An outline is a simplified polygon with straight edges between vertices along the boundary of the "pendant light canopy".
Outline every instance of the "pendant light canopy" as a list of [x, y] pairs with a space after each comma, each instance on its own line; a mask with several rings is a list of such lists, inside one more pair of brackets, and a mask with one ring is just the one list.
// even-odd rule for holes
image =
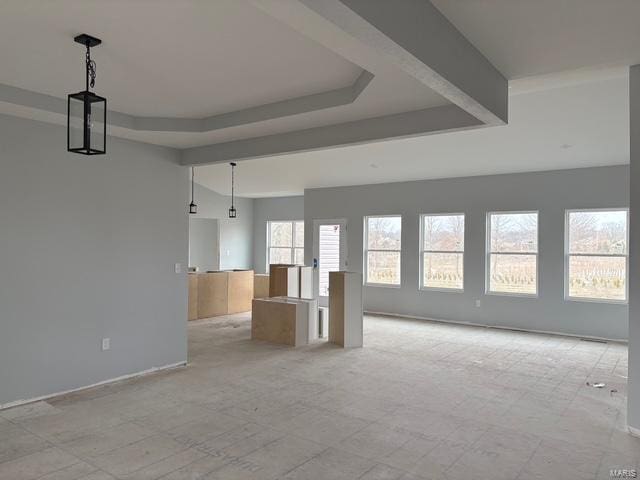
[[86, 47], [85, 62], [86, 85], [84, 91], [68, 95], [67, 136], [67, 151], [87, 155], [106, 154], [106, 120], [107, 102], [106, 98], [97, 95], [88, 89], [95, 87], [96, 69], [95, 61], [91, 60], [90, 49], [101, 44], [101, 40], [86, 34], [81, 34], [74, 38], [75, 42], [82, 44]]
[[229, 209], [229, 218], [236, 218], [237, 216], [237, 212], [234, 206], [234, 170], [236, 166], [236, 162], [232, 162], [230, 163], [231, 167], [231, 206]]
[[191, 166], [191, 202], [189, 205], [189, 214], [197, 214], [197, 204], [195, 204], [194, 199], [194, 178], [195, 168]]

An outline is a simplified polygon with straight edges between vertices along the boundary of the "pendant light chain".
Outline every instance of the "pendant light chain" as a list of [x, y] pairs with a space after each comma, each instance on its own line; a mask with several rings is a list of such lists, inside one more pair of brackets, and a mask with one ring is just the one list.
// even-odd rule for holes
[[87, 81], [86, 83], [88, 91], [89, 87], [93, 88], [95, 87], [95, 83], [97, 67], [95, 61], [91, 60], [90, 53], [90, 46], [87, 42], [86, 49], [86, 63]]

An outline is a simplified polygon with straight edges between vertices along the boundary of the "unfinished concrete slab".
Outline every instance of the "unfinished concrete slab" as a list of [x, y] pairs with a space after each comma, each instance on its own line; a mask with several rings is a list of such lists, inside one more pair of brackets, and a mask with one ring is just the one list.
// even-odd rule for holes
[[[345, 350], [322, 342], [294, 349], [250, 340], [250, 317], [245, 314], [189, 322], [190, 366], [0, 412], [0, 479], [6, 479], [272, 479], [347, 479], [590, 478], [609, 478], [610, 469], [636, 469], [640, 461], [640, 441], [626, 433], [627, 347], [623, 344], [589, 342], [573, 338], [381, 317], [365, 317], [365, 348]], [[604, 389], [590, 386], [604, 382]]]

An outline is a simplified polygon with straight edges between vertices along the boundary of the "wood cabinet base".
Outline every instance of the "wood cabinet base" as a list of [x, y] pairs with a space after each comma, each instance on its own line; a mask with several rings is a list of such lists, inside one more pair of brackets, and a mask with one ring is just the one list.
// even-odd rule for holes
[[308, 321], [307, 316], [308, 306], [300, 302], [291, 301], [281, 298], [271, 298], [267, 299], [253, 299], [251, 334], [252, 339], [293, 346], [300, 346], [308, 343]]
[[253, 270], [239, 270], [237, 271], [225, 271], [196, 274], [189, 274], [189, 320], [208, 318], [217, 316], [250, 311], [254, 292]]

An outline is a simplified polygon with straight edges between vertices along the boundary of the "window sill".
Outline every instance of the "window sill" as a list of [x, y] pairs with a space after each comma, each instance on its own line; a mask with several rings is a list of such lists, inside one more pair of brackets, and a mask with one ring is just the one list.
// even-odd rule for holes
[[428, 287], [421, 286], [418, 291], [429, 292], [454, 293], [464, 293], [464, 288], [448, 288], [432, 287]]
[[487, 291], [484, 295], [491, 296], [498, 296], [518, 298], [523, 298], [536, 299], [540, 296], [536, 293], [536, 294], [517, 293], [501, 292]]
[[628, 300], [621, 300], [607, 299], [584, 297], [575, 297], [565, 296], [564, 300], [569, 302], [590, 303], [596, 303], [616, 305], [621, 305], [625, 306], [628, 305]]
[[385, 288], [400, 289], [401, 285], [392, 284], [372, 283], [367, 282], [363, 285], [367, 287]]

